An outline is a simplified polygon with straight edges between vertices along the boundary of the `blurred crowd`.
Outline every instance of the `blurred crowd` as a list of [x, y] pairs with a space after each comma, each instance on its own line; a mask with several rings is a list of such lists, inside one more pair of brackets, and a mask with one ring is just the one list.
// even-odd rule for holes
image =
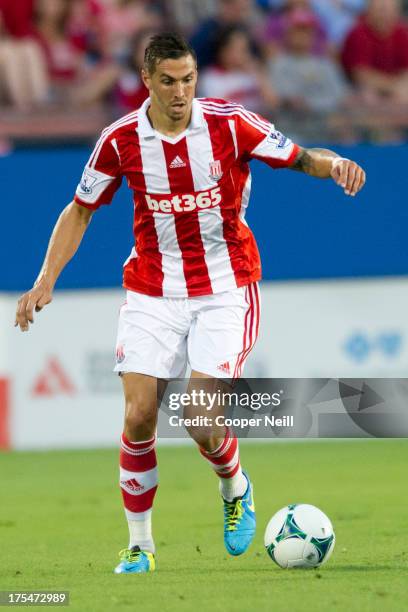
[[0, 0], [0, 139], [9, 136], [26, 134], [30, 126], [36, 126], [33, 136], [84, 134], [114, 118], [139, 106], [148, 94], [139, 77], [146, 43], [154, 32], [177, 29], [188, 37], [197, 53], [200, 74], [198, 95], [232, 100], [266, 116], [298, 141], [377, 142], [397, 143], [408, 139], [408, 28], [405, 18], [408, 6], [401, 0], [77, 0]]

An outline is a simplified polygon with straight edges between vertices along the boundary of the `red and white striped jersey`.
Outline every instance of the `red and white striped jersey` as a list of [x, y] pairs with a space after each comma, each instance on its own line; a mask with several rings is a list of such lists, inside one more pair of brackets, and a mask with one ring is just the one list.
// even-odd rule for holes
[[120, 119], [104, 130], [86, 166], [75, 196], [76, 203], [93, 210], [104, 204], [109, 205], [124, 176], [134, 195], [134, 228], [135, 244], [124, 266], [124, 288], [154, 296], [189, 297], [212, 294], [246, 285], [261, 278], [261, 264], [256, 242], [245, 220], [245, 213], [250, 194], [251, 178], [248, 162], [256, 157], [274, 168], [288, 167], [294, 160], [299, 148], [274, 128], [268, 121], [238, 105], [221, 100], [202, 98], [193, 101], [191, 122], [187, 130], [172, 139], [153, 129], [147, 116], [149, 99], [136, 111]]

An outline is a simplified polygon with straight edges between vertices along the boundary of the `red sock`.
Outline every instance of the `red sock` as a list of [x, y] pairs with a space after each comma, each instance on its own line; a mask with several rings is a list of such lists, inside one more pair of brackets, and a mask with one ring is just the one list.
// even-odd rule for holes
[[236, 437], [232, 437], [230, 430], [226, 427], [226, 434], [224, 440], [218, 448], [211, 452], [209, 452], [202, 448], [199, 449], [201, 454], [212, 464], [213, 468], [218, 475], [223, 478], [232, 478], [240, 468], [238, 441]]
[[211, 463], [214, 470], [220, 479], [220, 486], [223, 497], [229, 501], [244, 494], [247, 487], [247, 481], [242, 472], [240, 463], [238, 442], [237, 438], [232, 436], [230, 430], [226, 428], [225, 438], [219, 447], [213, 451], [209, 452], [202, 448], [199, 449], [201, 454]]
[[144, 512], [152, 507], [154, 498], [157, 488], [158, 481], [157, 474], [157, 465], [155, 447], [155, 437], [147, 441], [139, 442], [130, 442], [122, 433], [120, 455], [120, 483], [125, 509], [133, 513], [137, 513]]

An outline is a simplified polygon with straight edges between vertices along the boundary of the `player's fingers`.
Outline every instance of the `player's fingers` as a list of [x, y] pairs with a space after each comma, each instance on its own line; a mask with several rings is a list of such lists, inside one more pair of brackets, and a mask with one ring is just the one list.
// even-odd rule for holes
[[360, 183], [358, 189], [359, 192], [364, 186], [366, 182], [366, 174], [364, 170], [363, 169], [359, 169], [361, 170], [361, 174]]
[[25, 317], [25, 313], [27, 297], [26, 299], [24, 295], [23, 297], [18, 300], [17, 308], [16, 313], [16, 321], [20, 322], [21, 321], [26, 318]]
[[26, 318], [30, 323], [34, 323], [34, 317], [33, 313], [34, 311], [35, 301], [32, 297], [27, 301], [26, 308]]
[[15, 327], [19, 326], [20, 322], [19, 324], [19, 316], [17, 312], [16, 311], [14, 325]]
[[346, 188], [347, 184], [348, 170], [349, 166], [349, 162], [345, 160], [344, 162], [339, 163], [340, 175], [339, 184], [344, 188]]
[[365, 183], [365, 173], [361, 167], [357, 167], [355, 178], [352, 187], [351, 191], [351, 195], [355, 195], [361, 190]]
[[344, 189], [346, 194], [348, 195], [352, 195], [352, 189], [354, 182], [356, 174], [357, 166], [354, 164], [349, 164], [348, 167], [348, 171], [346, 180], [346, 184]]
[[357, 166], [356, 175], [353, 184], [351, 192], [351, 195], [356, 195], [363, 185], [363, 172], [361, 168]]
[[34, 323], [34, 311], [39, 312], [44, 306], [52, 301], [52, 295], [50, 291], [37, 288], [35, 288], [30, 292], [28, 292], [21, 297], [18, 301], [15, 320], [15, 326], [20, 326], [22, 331], [28, 331], [30, 323]]
[[37, 302], [35, 309], [37, 313], [38, 312], [41, 311], [44, 306], [48, 304], [52, 301], [52, 297], [50, 295], [46, 294], [44, 294]]
[[17, 309], [16, 311], [15, 326], [20, 326], [21, 331], [28, 331], [28, 323], [26, 315], [26, 305], [28, 300], [28, 296], [22, 296], [18, 301]]
[[338, 163], [332, 168], [331, 172], [331, 176], [336, 183], [336, 184], [340, 185], [341, 179], [341, 170], [340, 163]]

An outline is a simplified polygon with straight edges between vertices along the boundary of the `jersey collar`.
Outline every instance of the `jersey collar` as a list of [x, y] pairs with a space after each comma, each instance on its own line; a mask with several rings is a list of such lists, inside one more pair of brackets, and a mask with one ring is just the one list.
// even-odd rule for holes
[[154, 129], [149, 120], [147, 115], [147, 111], [150, 105], [150, 98], [147, 98], [138, 111], [138, 133], [140, 137], [147, 138], [157, 138], [171, 142], [176, 142], [192, 131], [200, 130], [206, 127], [206, 124], [201, 106], [198, 100], [194, 97], [192, 104], [192, 114], [190, 123], [186, 130], [174, 138], [169, 137], [162, 134]]

